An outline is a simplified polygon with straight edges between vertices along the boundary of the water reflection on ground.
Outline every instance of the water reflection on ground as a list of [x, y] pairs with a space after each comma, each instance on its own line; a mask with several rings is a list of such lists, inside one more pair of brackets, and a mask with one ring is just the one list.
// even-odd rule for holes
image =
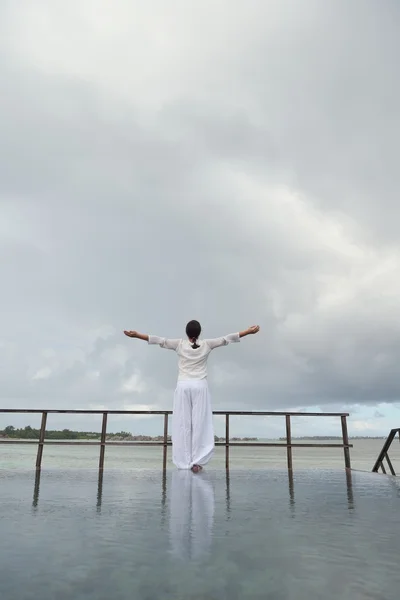
[[51, 599], [97, 600], [196, 599], [315, 599], [396, 599], [400, 578], [397, 568], [400, 544], [397, 532], [400, 524], [400, 487], [398, 479], [365, 473], [338, 471], [258, 471], [204, 472], [197, 475], [182, 470], [164, 473], [153, 471], [44, 471], [40, 476], [30, 472], [0, 472], [0, 596], [2, 600]]
[[190, 471], [174, 471], [171, 478], [170, 511], [169, 525], [171, 548], [173, 554], [182, 560], [199, 559], [206, 556], [211, 546], [214, 520], [215, 502], [213, 482], [206, 473], [196, 476]]

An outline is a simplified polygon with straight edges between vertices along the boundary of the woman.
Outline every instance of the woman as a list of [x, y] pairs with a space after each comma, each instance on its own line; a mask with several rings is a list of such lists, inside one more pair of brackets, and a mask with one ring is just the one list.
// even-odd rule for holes
[[214, 452], [214, 434], [211, 401], [207, 380], [207, 361], [210, 353], [213, 349], [233, 343], [239, 342], [240, 338], [259, 332], [259, 326], [253, 326], [246, 330], [218, 338], [200, 340], [201, 327], [198, 321], [193, 320], [188, 323], [186, 327], [187, 340], [177, 339], [168, 339], [139, 333], [135, 331], [123, 331], [126, 336], [146, 341], [150, 344], [156, 344], [163, 348], [173, 350], [178, 354], [178, 381], [174, 396], [172, 431], [173, 461], [178, 469], [190, 469], [197, 474], [212, 457]]

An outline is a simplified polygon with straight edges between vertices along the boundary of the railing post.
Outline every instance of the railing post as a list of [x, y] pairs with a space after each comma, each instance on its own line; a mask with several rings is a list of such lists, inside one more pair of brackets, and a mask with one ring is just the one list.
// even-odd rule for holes
[[293, 509], [295, 505], [294, 481], [293, 476], [293, 472], [290, 468], [288, 471], [288, 475], [289, 493], [290, 501], [289, 499], [290, 507]]
[[346, 476], [347, 490], [348, 508], [353, 510], [354, 506], [354, 500], [352, 484], [352, 477], [351, 470], [346, 470]]
[[168, 439], [168, 415], [166, 412], [164, 415], [164, 429], [163, 450], [163, 471], [165, 471], [167, 466], [167, 453], [168, 445], [167, 447]]
[[346, 416], [342, 415], [341, 418], [342, 433], [343, 439], [344, 448], [344, 452], [345, 468], [347, 469], [351, 469], [350, 453], [349, 448], [349, 441], [347, 427], [347, 423]]
[[286, 415], [286, 433], [287, 455], [287, 462], [288, 470], [291, 471], [292, 469], [292, 449], [291, 445], [292, 441], [291, 436], [291, 422], [290, 415]]
[[229, 415], [228, 413], [224, 416], [226, 416], [225, 431], [225, 462], [226, 470], [229, 470], [229, 448], [230, 450], [229, 441], [230, 437], [229, 428]]
[[385, 457], [390, 470], [392, 475], [395, 476], [396, 476], [396, 474], [390, 459], [388, 453], [386, 453]]
[[164, 470], [162, 476], [162, 486], [161, 507], [161, 521], [162, 527], [164, 524], [166, 519], [166, 515], [167, 487], [167, 475], [166, 470]]
[[231, 519], [230, 518], [231, 509], [230, 494], [230, 477], [229, 470], [227, 470], [226, 473], [226, 502], [227, 520]]
[[41, 471], [39, 469], [36, 471], [34, 489], [33, 500], [32, 504], [35, 509], [38, 505], [40, 488]]
[[100, 448], [99, 469], [100, 471], [103, 470], [104, 466], [105, 447], [106, 441], [107, 419], [108, 415], [105, 411], [103, 414], [102, 426], [101, 437]]
[[97, 508], [97, 512], [101, 512], [102, 499], [103, 485], [103, 470], [99, 468], [98, 477], [98, 482], [97, 501], [97, 505], [96, 503]]
[[41, 426], [39, 438], [37, 455], [36, 466], [36, 470], [40, 470], [42, 461], [44, 441], [45, 439], [45, 434], [47, 419], [47, 412], [43, 412], [42, 415]]

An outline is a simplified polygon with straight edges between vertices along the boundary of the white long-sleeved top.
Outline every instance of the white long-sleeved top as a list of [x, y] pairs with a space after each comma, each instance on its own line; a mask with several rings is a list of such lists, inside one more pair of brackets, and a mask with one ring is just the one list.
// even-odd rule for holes
[[151, 335], [149, 337], [148, 343], [158, 345], [162, 348], [176, 351], [178, 355], [178, 380], [203, 379], [207, 378], [207, 363], [208, 357], [211, 351], [216, 348], [240, 341], [239, 333], [234, 333], [222, 337], [211, 339], [199, 340], [196, 342], [200, 347], [196, 349], [192, 349], [192, 344], [189, 340], [177, 339], [169, 339]]

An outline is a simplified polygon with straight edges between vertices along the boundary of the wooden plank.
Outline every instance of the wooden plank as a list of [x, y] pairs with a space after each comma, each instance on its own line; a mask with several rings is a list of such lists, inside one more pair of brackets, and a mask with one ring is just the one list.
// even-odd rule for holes
[[286, 432], [287, 454], [287, 465], [289, 470], [291, 471], [292, 469], [292, 461], [291, 430], [291, 420], [290, 415], [286, 414]]
[[[317, 413], [293, 412], [263, 411], [213, 411], [213, 415], [223, 415], [252, 416], [284, 416], [289, 415], [295, 417], [337, 417], [344, 416], [348, 417], [350, 413]], [[0, 413], [18, 413], [25, 414], [29, 413], [34, 414], [46, 412], [48, 414], [103, 414], [105, 410], [63, 409], [0, 409]], [[173, 411], [149, 411], [111, 410], [107, 410], [107, 414], [112, 414], [141, 415], [145, 414], [154, 415], [162, 415], [167, 414], [171, 415]]]
[[[294, 443], [292, 442], [290, 446], [293, 448], [343, 448], [347, 447], [349, 448], [353, 448], [353, 444], [349, 444], [346, 446], [342, 444], [326, 443]], [[287, 448], [287, 443], [263, 442], [234, 442], [230, 441], [229, 445], [232, 446], [238, 447], [242, 446], [247, 447], [278, 447]], [[225, 446], [225, 442], [216, 442], [215, 445], [218, 446]]]
[[316, 413], [292, 412], [270, 411], [214, 411], [213, 414], [217, 415], [221, 415], [228, 414], [232, 416], [272, 416], [284, 416], [288, 415], [292, 417], [335, 417], [344, 416], [348, 417], [350, 413]]
[[33, 439], [29, 440], [21, 439], [22, 440], [4, 438], [0, 438], [0, 444], [24, 444], [37, 445], [38, 443], [38, 439]]
[[[68, 445], [91, 445], [95, 446], [100, 445], [100, 441], [93, 442], [87, 441], [78, 441], [68, 440], [64, 441], [58, 440], [45, 440], [44, 444], [47, 445], [61, 444]], [[30, 440], [24, 439], [18, 440], [16, 439], [0, 439], [0, 444], [16, 444], [37, 445], [39, 440], [35, 439]]]
[[[164, 445], [164, 441], [151, 441], [147, 442], [143, 441], [119, 441], [115, 442], [111, 441], [106, 441], [106, 445], [113, 446], [160, 446]], [[258, 447], [278, 447], [287, 448], [287, 443], [263, 442], [234, 442], [230, 441], [229, 446]], [[97, 441], [93, 442], [89, 441], [75, 441], [45, 440], [45, 445], [58, 445], [97, 446], [101, 445], [101, 441]], [[344, 444], [316, 443], [293, 443], [292, 441], [291, 448], [344, 448]], [[0, 439], [0, 444], [7, 444], [34, 445], [38, 443], [37, 440], [12, 440]], [[215, 446], [226, 446], [226, 442], [216, 442]], [[347, 448], [352, 448], [354, 444], [348, 444]], [[168, 442], [167, 445], [171, 446], [173, 442]]]
[[[0, 409], [0, 413], [21, 413], [25, 414], [30, 413], [34, 414], [46, 412], [49, 414], [102, 414], [106, 411], [102, 410], [96, 410], [74, 409]], [[150, 411], [144, 410], [140, 411], [120, 410], [107, 410], [106, 412], [109, 414], [140, 414], [138, 415], [147, 414], [153, 414], [157, 415], [172, 414], [172, 411]]]

